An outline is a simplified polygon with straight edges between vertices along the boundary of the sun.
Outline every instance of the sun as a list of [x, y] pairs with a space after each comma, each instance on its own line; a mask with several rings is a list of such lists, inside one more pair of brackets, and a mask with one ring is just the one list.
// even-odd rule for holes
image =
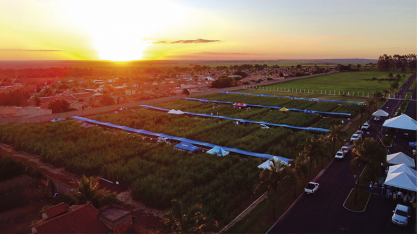
[[146, 42], [146, 38], [150, 37], [154, 33], [184, 20], [184, 9], [180, 6], [168, 0], [100, 0], [67, 0], [64, 6], [67, 14], [73, 22], [87, 34], [91, 36], [92, 46], [97, 52], [100, 58], [104, 60], [119, 61], [130, 61], [143, 59], [144, 52], [150, 44]]

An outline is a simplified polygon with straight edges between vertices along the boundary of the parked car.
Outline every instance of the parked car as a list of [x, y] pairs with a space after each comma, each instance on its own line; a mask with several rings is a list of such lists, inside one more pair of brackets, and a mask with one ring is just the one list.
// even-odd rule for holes
[[345, 155], [345, 153], [341, 150], [337, 151], [337, 152], [335, 156], [335, 159], [343, 159]]
[[341, 149], [342, 152], [343, 150], [343, 153], [346, 153], [344, 154], [348, 153], [351, 148], [350, 143], [346, 143]]
[[402, 204], [397, 204], [397, 205], [394, 211], [393, 210], [392, 222], [397, 225], [403, 226], [407, 226], [408, 225], [408, 221], [410, 217], [410, 209], [408, 206], [400, 205]]
[[268, 126], [264, 124], [260, 124], [261, 129], [269, 129], [269, 127]]
[[375, 116], [374, 119], [376, 121], [378, 121], [382, 118], [379, 116]]
[[353, 141], [351, 142], [356, 141], [361, 137], [360, 135], [355, 133], [355, 135], [354, 133], [350, 139], [350, 141]]
[[314, 182], [309, 182], [307, 186], [305, 187], [304, 192], [308, 194], [315, 194], [315, 191], [316, 193], [319, 187], [319, 184]]
[[358, 130], [354, 133], [360, 135], [360, 137], [363, 133], [363, 131], [362, 130]]
[[367, 122], [366, 122], [362, 125], [361, 129], [366, 130], [370, 127], [370, 124]]
[[65, 118], [57, 117], [59, 118], [52, 119], [51, 122], [57, 122], [67, 120]]

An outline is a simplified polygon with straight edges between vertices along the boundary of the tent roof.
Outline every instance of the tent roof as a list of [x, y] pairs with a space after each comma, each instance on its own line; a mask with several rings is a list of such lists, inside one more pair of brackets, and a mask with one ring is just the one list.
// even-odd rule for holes
[[415, 177], [404, 172], [399, 172], [397, 173], [390, 173], [388, 174], [384, 184], [386, 185], [393, 186], [399, 188], [417, 192], [417, 181]]
[[242, 103], [236, 103], [234, 104], [233, 105], [233, 106], [244, 107], [246, 107], [246, 104]]
[[229, 154], [229, 152], [224, 150], [224, 149], [218, 146], [215, 146], [215, 147], [208, 151], [207, 152], [207, 153], [212, 154], [216, 154], [220, 156], [227, 156], [225, 155]]
[[402, 152], [398, 152], [396, 153], [387, 155], [386, 159], [387, 161], [387, 163], [396, 165], [399, 164], [404, 164], [410, 167], [415, 167], [415, 160]]
[[278, 111], [286, 112], [289, 111], [287, 108], [283, 107], [283, 108]]
[[168, 114], [183, 114], [185, 113], [180, 110], [176, 110], [172, 109], [173, 110], [168, 111]]
[[273, 159], [276, 163], [279, 160], [281, 160], [282, 163], [286, 163], [286, 164], [289, 162], [285, 162], [280, 159], [279, 158], [274, 156], [274, 157], [271, 158], [258, 166], [258, 168], [263, 169], [270, 169], [272, 165], [272, 162], [269, 160]]
[[199, 147], [198, 147], [186, 142], [180, 142], [180, 143], [174, 146], [174, 148], [177, 148], [183, 150], [187, 150], [191, 152], [193, 152], [199, 149]]
[[389, 116], [389, 114], [383, 110], [381, 109], [379, 109], [379, 110], [373, 113], [372, 115], [374, 116], [385, 117]]
[[404, 172], [413, 177], [415, 177], [415, 180], [417, 180], [417, 171], [410, 168], [404, 164], [400, 164], [398, 165], [390, 166], [389, 169], [388, 174], [393, 173], [400, 173]]
[[404, 114], [401, 115], [394, 118], [389, 119], [384, 122], [383, 127], [388, 127], [400, 129], [411, 130], [417, 130], [417, 121]]

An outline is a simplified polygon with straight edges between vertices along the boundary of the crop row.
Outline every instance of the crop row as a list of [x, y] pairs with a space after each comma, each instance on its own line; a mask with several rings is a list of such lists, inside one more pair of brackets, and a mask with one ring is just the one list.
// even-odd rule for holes
[[[139, 199], [149, 206], [160, 208], [169, 208], [171, 199], [182, 199], [188, 204], [199, 203], [203, 204], [205, 215], [227, 223], [236, 211], [236, 204], [240, 203], [253, 193], [253, 185], [257, 183], [259, 170], [257, 168], [259, 161], [252, 158], [246, 158], [242, 160], [236, 155], [221, 157], [200, 153], [191, 155], [174, 149], [171, 145], [151, 145], [142, 140], [142, 137], [118, 131], [114, 131], [97, 127], [83, 127], [78, 121], [67, 121], [55, 123], [16, 125], [0, 125], [0, 142], [11, 144], [18, 150], [23, 150], [29, 153], [40, 155], [43, 162], [50, 163], [57, 167], [63, 166], [66, 170], [77, 174], [100, 175], [113, 181], [117, 180], [125, 185], [131, 185], [135, 198]], [[219, 185], [228, 185], [220, 190]], [[207, 188], [218, 188], [212, 191]], [[217, 196], [213, 201], [212, 196]]]

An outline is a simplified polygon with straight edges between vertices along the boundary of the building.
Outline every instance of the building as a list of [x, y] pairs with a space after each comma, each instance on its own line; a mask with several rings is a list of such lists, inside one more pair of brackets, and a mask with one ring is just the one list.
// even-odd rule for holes
[[115, 205], [106, 206], [98, 210], [90, 204], [68, 206], [66, 203], [60, 203], [56, 205], [46, 209], [40, 212], [42, 219], [30, 226], [32, 234], [55, 233], [57, 234], [64, 233], [133, 233], [133, 219], [132, 212]]

